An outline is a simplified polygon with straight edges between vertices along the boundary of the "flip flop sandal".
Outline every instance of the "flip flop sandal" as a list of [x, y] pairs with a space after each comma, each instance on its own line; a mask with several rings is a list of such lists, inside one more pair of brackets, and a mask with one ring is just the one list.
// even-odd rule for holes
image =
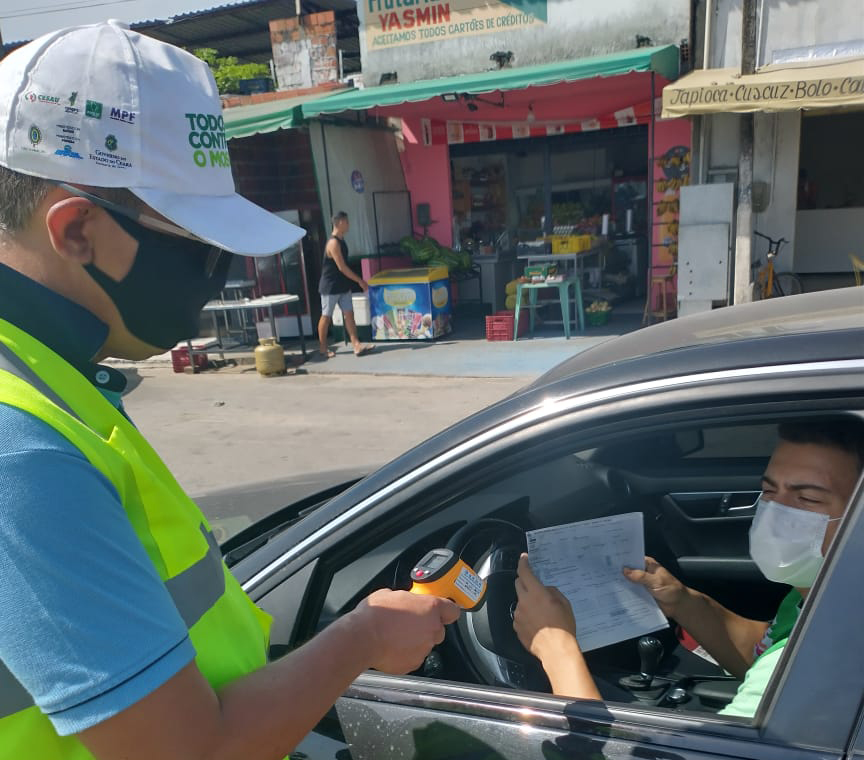
[[375, 346], [371, 345], [365, 345], [360, 350], [355, 352], [355, 356], [360, 357], [371, 353], [375, 351]]

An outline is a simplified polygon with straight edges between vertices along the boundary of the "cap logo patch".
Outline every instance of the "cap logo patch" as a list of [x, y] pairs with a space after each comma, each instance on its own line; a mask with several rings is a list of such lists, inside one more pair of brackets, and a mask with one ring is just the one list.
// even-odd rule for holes
[[59, 149], [55, 151], [55, 155], [60, 156], [77, 159], [82, 159], [82, 156], [78, 153], [72, 150], [70, 145], [68, 143], [64, 145], [63, 149]]
[[32, 103], [36, 102], [54, 105], [60, 105], [60, 97], [46, 95], [29, 91], [23, 96], [27, 101]]
[[230, 159], [227, 149], [227, 140], [224, 130], [224, 121], [222, 115], [198, 113], [186, 113], [184, 117], [188, 118], [190, 130], [188, 136], [189, 145], [194, 149], [193, 160], [196, 165], [201, 168], [207, 167], [230, 168]]
[[129, 124], [134, 124], [137, 114], [128, 110], [112, 107], [110, 111], [110, 118], [113, 120]]
[[28, 132], [28, 137], [32, 145], [35, 146], [41, 142], [42, 138], [42, 134], [40, 129], [36, 125], [32, 125]]
[[102, 115], [103, 103], [96, 101], [87, 100], [85, 106], [85, 116], [97, 119], [101, 119]]
[[112, 134], [106, 135], [105, 144], [105, 148], [110, 151], [116, 151], [118, 146], [118, 142], [117, 138]]

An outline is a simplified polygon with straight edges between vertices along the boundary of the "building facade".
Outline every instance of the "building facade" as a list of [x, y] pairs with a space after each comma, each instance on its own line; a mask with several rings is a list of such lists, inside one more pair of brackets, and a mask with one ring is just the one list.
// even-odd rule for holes
[[[774, 265], [778, 270], [795, 272], [806, 290], [851, 284], [853, 278], [849, 254], [861, 254], [860, 232], [864, 227], [864, 155], [859, 146], [864, 124], [864, 10], [859, 0], [802, 0], [792, 3], [757, 2], [756, 7], [755, 74], [739, 77], [742, 54], [742, 3], [737, 0], [710, 0], [698, 21], [704, 32], [700, 61], [706, 70], [686, 76], [664, 95], [664, 112], [679, 116], [691, 114], [694, 125], [694, 181], [699, 185], [729, 182], [737, 193], [742, 113], [753, 113], [753, 229], [787, 241]], [[752, 243], [753, 258], [765, 262], [767, 243], [757, 236]], [[686, 198], [681, 213], [699, 218], [698, 209], [688, 209]]]

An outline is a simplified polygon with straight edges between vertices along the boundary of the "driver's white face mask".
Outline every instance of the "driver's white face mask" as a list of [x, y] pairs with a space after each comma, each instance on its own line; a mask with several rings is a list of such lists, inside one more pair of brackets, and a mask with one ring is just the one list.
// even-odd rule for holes
[[842, 518], [829, 519], [827, 515], [786, 506], [760, 498], [749, 533], [751, 557], [768, 580], [791, 585], [798, 588], [811, 588], [823, 562], [822, 548], [828, 524]]

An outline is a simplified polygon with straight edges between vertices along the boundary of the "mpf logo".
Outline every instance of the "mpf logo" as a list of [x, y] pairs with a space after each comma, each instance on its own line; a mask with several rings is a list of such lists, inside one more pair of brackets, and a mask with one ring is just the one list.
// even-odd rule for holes
[[137, 113], [112, 107], [110, 113], [110, 117], [111, 119], [129, 124], [134, 124]]

